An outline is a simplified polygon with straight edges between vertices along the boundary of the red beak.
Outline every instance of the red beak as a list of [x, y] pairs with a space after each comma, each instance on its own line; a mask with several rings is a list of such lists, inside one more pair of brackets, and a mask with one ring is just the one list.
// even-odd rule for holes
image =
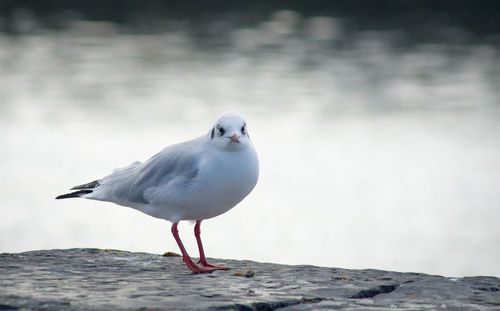
[[231, 142], [239, 143], [239, 139], [236, 133], [234, 134], [230, 137]]

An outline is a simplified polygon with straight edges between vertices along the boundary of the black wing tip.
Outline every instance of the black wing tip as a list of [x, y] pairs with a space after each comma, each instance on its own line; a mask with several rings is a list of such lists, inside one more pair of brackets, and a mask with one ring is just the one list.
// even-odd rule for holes
[[91, 190], [80, 190], [78, 191], [77, 191], [61, 195], [58, 196], [54, 199], [61, 199], [72, 198], [81, 197], [81, 196], [86, 194], [94, 192]]
[[99, 180], [96, 180], [85, 184], [75, 186], [69, 190], [91, 189], [95, 188], [100, 185]]

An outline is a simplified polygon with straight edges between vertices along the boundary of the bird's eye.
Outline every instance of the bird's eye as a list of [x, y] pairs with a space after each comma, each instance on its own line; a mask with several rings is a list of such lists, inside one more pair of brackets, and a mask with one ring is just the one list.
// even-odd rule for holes
[[224, 135], [225, 131], [225, 129], [221, 127], [219, 127], [218, 130], [220, 135]]
[[244, 136], [246, 130], [244, 125], [243, 127], [242, 125], [241, 132]]

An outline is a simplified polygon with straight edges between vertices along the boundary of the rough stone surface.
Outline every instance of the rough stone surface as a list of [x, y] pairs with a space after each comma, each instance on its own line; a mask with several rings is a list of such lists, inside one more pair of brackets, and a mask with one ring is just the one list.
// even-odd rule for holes
[[500, 310], [500, 279], [493, 277], [476, 277], [450, 278], [414, 273], [403, 273], [375, 270], [354, 270], [309, 266], [294, 266], [244, 261], [212, 259], [212, 263], [232, 267], [231, 271], [216, 271], [211, 274], [196, 275], [187, 270], [180, 257], [163, 257], [159, 255], [92, 249], [69, 249], [65, 250], [46, 250], [12, 254], [0, 254], [0, 310], [230, 310], [386, 310]]

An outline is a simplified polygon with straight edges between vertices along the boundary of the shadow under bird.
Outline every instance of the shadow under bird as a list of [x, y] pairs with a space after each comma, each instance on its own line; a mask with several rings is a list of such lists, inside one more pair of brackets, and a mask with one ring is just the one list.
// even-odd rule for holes
[[[73, 187], [74, 192], [57, 196], [56, 199], [76, 198], [77, 197], [110, 202], [133, 208], [151, 216], [172, 222], [171, 231], [182, 253], [184, 263], [195, 273], [211, 272], [215, 270], [228, 270], [228, 268], [207, 263], [200, 236], [200, 221], [223, 214], [235, 206], [250, 193], [257, 183], [259, 172], [258, 157], [248, 133], [245, 120], [239, 113], [228, 112], [221, 115], [208, 133], [199, 137], [167, 147], [144, 163], [136, 161], [127, 167], [116, 169], [111, 174], [95, 181]], [[199, 251], [199, 265], [195, 264], [187, 253], [179, 236], [177, 226], [180, 220], [196, 221], [194, 231]]]

